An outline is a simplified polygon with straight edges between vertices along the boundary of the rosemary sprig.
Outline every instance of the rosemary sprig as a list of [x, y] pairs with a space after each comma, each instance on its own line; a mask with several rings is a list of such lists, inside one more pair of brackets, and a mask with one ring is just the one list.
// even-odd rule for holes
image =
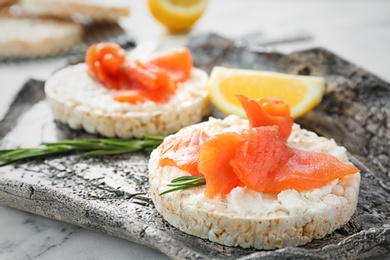
[[57, 142], [43, 143], [39, 146], [34, 148], [18, 148], [14, 149], [0, 150], [0, 166], [2, 166], [19, 160], [32, 158], [49, 155], [68, 153], [74, 151], [83, 151], [85, 156], [112, 155], [140, 151], [151, 151], [161, 144], [165, 136], [161, 135], [152, 135], [148, 134], [143, 136], [143, 139], [120, 140], [118, 139], [81, 139], [65, 140]]
[[166, 186], [172, 187], [174, 187], [159, 194], [160, 196], [174, 191], [186, 189], [194, 187], [201, 186], [206, 184], [206, 181], [204, 177], [194, 176], [182, 176], [171, 180], [171, 182]]

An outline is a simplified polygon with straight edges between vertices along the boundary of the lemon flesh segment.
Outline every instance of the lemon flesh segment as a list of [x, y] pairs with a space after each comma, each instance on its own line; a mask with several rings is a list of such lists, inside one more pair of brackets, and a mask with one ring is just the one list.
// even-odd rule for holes
[[214, 67], [211, 73], [208, 85], [211, 99], [214, 105], [225, 114], [235, 114], [245, 118], [245, 112], [235, 95], [240, 94], [256, 99], [263, 97], [275, 97], [280, 99], [287, 103], [291, 109], [291, 116], [294, 118], [299, 118], [308, 112], [321, 102], [325, 89], [325, 81], [323, 77], [293, 75], [275, 72], [253, 70], [235, 69], [231, 69], [220, 67]]
[[169, 30], [173, 32], [178, 32], [187, 30], [201, 17], [203, 13], [206, 8], [208, 0], [148, 0], [148, 6], [151, 14]]

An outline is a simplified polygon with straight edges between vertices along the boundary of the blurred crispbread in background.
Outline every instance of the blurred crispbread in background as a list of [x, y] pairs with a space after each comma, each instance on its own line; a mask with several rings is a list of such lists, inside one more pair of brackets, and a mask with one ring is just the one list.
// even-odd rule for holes
[[119, 0], [114, 1], [90, 0], [0, 0], [0, 60], [11, 60], [30, 59], [61, 55], [74, 55], [84, 53], [87, 47], [94, 42], [109, 41], [117, 42], [124, 47], [131, 46], [135, 43], [128, 37], [118, 23], [119, 19], [130, 15], [130, 8], [127, 1]]

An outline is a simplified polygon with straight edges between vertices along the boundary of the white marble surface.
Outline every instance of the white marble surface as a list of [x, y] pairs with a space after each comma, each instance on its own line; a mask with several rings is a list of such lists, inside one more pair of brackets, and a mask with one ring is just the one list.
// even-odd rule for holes
[[[212, 31], [231, 37], [238, 37], [260, 31], [264, 37], [269, 38], [303, 33], [312, 35], [313, 40], [302, 44], [278, 45], [271, 48], [284, 51], [311, 46], [322, 46], [334, 52], [386, 80], [390, 82], [390, 1], [382, 0], [350, 1], [344, 0], [340, 1], [300, 0], [293, 1], [253, 0], [210, 0], [209, 6], [204, 16], [197, 24], [193, 31]], [[6, 207], [0, 206], [0, 259], [165, 259], [165, 256], [149, 248], [109, 236]], [[0, 119], [4, 114], [14, 96], [28, 78], [45, 79], [55, 70], [65, 64], [65, 60], [55, 59], [50, 61], [0, 65]], [[160, 48], [167, 48], [174, 45], [182, 45], [185, 41], [186, 35], [169, 35], [160, 25], [156, 23], [148, 12], [144, 1], [128, 0], [132, 10], [131, 16], [121, 21], [122, 26], [139, 42], [158, 41]]]

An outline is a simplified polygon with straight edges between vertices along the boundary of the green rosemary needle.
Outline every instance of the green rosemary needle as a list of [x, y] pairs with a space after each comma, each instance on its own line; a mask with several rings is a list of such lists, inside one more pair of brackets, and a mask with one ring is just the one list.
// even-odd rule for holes
[[83, 151], [85, 156], [113, 155], [138, 151], [151, 151], [161, 144], [165, 136], [161, 135], [155, 135], [147, 134], [141, 139], [120, 140], [118, 139], [81, 139], [65, 140], [57, 142], [43, 143], [39, 146], [34, 148], [18, 148], [14, 149], [0, 150], [0, 166], [2, 166], [19, 160], [32, 158], [49, 155], [68, 153], [74, 151]]
[[204, 177], [194, 176], [182, 176], [171, 180], [171, 182], [166, 186], [172, 187], [174, 187], [159, 194], [160, 196], [174, 191], [186, 189], [194, 187], [201, 186], [206, 184], [205, 178]]

